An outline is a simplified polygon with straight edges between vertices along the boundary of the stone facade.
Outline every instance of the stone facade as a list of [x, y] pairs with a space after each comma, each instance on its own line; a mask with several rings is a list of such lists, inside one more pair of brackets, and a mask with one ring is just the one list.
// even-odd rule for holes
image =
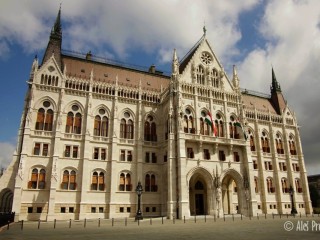
[[11, 164], [0, 180], [0, 197], [2, 209], [16, 211], [16, 220], [37, 220], [134, 217], [137, 209], [137, 198], [135, 188], [140, 180], [144, 190], [142, 197], [142, 211], [144, 216], [189, 217], [193, 215], [217, 215], [239, 213], [252, 216], [258, 213], [290, 213], [292, 207], [289, 191], [290, 186], [294, 188], [293, 198], [297, 212], [308, 213], [312, 212], [297, 119], [286, 103], [273, 71], [272, 78], [271, 96], [258, 94], [239, 88], [240, 83], [235, 67], [230, 81], [204, 34], [184, 58], [180, 62], [174, 50], [172, 64], [172, 74], [168, 77], [151, 66], [147, 71], [102, 61], [89, 53], [84, 57], [61, 51], [62, 38], [59, 11], [42, 64], [35, 59], [32, 66], [19, 133], [19, 141]]

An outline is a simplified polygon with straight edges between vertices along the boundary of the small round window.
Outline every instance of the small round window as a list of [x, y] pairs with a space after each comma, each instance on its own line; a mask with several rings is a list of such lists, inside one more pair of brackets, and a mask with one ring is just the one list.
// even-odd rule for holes
[[202, 117], [205, 117], [207, 115], [205, 111], [202, 111], [201, 114]]
[[130, 116], [131, 115], [127, 112], [125, 112], [124, 115], [125, 118], [129, 118]]
[[188, 107], [185, 111], [186, 114], [191, 114], [190, 108], [189, 110]]
[[79, 109], [80, 108], [76, 105], [73, 105], [72, 108], [73, 111], [78, 111]]
[[232, 116], [230, 116], [230, 120], [233, 121], [236, 119]]
[[103, 109], [99, 109], [99, 114], [104, 115], [105, 114], [105, 110]]
[[43, 106], [47, 108], [51, 106], [49, 105], [51, 105], [49, 101], [44, 101], [43, 104]]

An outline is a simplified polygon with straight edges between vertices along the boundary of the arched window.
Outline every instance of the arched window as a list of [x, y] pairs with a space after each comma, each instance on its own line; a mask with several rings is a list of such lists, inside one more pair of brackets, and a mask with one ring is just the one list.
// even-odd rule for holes
[[52, 104], [48, 101], [44, 101], [43, 103], [43, 107], [38, 110], [36, 124], [35, 129], [38, 130], [52, 131], [53, 125], [53, 115]]
[[219, 86], [218, 71], [216, 69], [212, 69], [211, 74], [210, 72], [212, 81], [212, 86], [216, 88], [219, 88]]
[[248, 134], [250, 141], [250, 147], [251, 151], [255, 151], [256, 150], [255, 147], [255, 143], [253, 133], [251, 130], [251, 129], [248, 130]]
[[156, 184], [156, 178], [154, 174], [146, 174], [145, 179], [145, 191], [148, 192], [157, 192], [158, 188]]
[[80, 109], [78, 105], [73, 105], [71, 109], [73, 110], [71, 111], [69, 111], [67, 115], [66, 124], [66, 133], [70, 133], [81, 134], [82, 122], [82, 114], [80, 113]]
[[76, 172], [73, 170], [65, 170], [63, 173], [62, 183], [61, 184], [61, 188], [67, 190], [76, 190]]
[[131, 139], [135, 138], [134, 137], [134, 122], [133, 122], [131, 114], [128, 112], [124, 112], [124, 119], [123, 117], [120, 121], [120, 138]]
[[98, 114], [95, 118], [94, 125], [94, 135], [96, 136], [100, 136], [101, 124], [101, 118]]
[[157, 141], [156, 126], [156, 122], [155, 124], [154, 119], [150, 114], [145, 121], [144, 130], [144, 140], [147, 141], [151, 141], [155, 142]]
[[127, 125], [127, 138], [129, 139], [133, 139], [134, 131], [133, 133], [134, 129], [133, 122], [131, 119], [129, 119]]
[[94, 125], [94, 135], [97, 136], [108, 137], [108, 125], [109, 123], [108, 118], [106, 115], [106, 111], [102, 108], [97, 112], [100, 114], [95, 116]]
[[257, 183], [259, 183], [258, 178], [259, 177], [254, 177], [255, 191], [255, 193], [258, 193], [259, 191], [259, 184]]
[[43, 130], [44, 126], [45, 114], [45, 110], [42, 108], [41, 107], [38, 111], [36, 124], [35, 129], [38, 130]]
[[200, 84], [204, 85], [204, 67], [201, 65], [199, 65], [196, 71], [197, 73], [196, 72], [197, 83]]
[[284, 154], [284, 151], [282, 141], [281, 135], [278, 133], [276, 135], [276, 140], [275, 138], [277, 153], [280, 154]]
[[295, 181], [296, 192], [301, 193], [302, 193], [302, 189], [301, 185], [300, 180], [299, 178], [296, 178]]
[[126, 121], [125, 119], [121, 119], [120, 126], [120, 138], [126, 138]]
[[35, 168], [32, 170], [31, 177], [31, 181], [29, 181], [28, 186], [28, 188], [33, 189], [45, 189], [45, 181], [46, 171], [43, 169], [39, 169]]
[[262, 133], [261, 139], [261, 143], [263, 152], [270, 153], [270, 151], [269, 140], [266, 132], [264, 130]]
[[275, 191], [275, 189], [273, 185], [273, 179], [270, 177], [266, 179], [267, 185], [267, 189], [268, 193], [274, 193]]
[[220, 114], [216, 114], [216, 119], [215, 123], [216, 121], [217, 133], [217, 137], [224, 137], [224, 129], [223, 120]]
[[293, 155], [297, 155], [296, 147], [295, 144], [294, 137], [291, 135], [290, 134], [289, 140], [289, 144], [290, 154]]
[[105, 182], [104, 173], [102, 172], [98, 173], [100, 172], [94, 171], [92, 175], [92, 179], [91, 190], [100, 191], [104, 191], [105, 189]]
[[186, 108], [184, 118], [184, 132], [187, 133], [193, 133], [194, 135], [195, 131], [194, 124], [192, 113], [190, 109], [188, 108]]
[[207, 113], [206, 111], [202, 111], [201, 113], [200, 122], [200, 134], [203, 135], [210, 135], [210, 134], [211, 130], [210, 132], [211, 126], [205, 121], [206, 115], [207, 117]]
[[240, 138], [237, 128], [236, 124], [236, 120], [234, 116], [230, 116], [229, 129], [230, 138], [238, 139]]
[[284, 193], [288, 193], [289, 191], [288, 190], [288, 186], [287, 179], [286, 178], [282, 178], [281, 180], [282, 192]]
[[120, 175], [120, 179], [119, 190], [122, 191], [131, 191], [132, 187], [131, 182], [131, 177], [130, 173], [121, 173]]

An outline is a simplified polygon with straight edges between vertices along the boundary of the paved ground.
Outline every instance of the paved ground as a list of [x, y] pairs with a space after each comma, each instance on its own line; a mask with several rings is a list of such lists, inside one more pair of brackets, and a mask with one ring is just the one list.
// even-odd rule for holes
[[297, 239], [301, 240], [310, 239], [320, 239], [320, 217], [316, 216], [312, 217], [294, 217], [278, 216], [267, 216], [267, 220], [263, 216], [258, 219], [256, 217], [251, 219], [236, 217], [234, 219], [230, 216], [225, 219], [219, 219], [207, 218], [205, 223], [204, 217], [198, 217], [195, 223], [194, 218], [185, 221], [181, 220], [164, 220], [163, 225], [161, 218], [153, 219], [151, 223], [149, 219], [145, 219], [139, 222], [139, 224], [132, 219], [128, 219], [126, 224], [124, 219], [115, 219], [112, 227], [112, 220], [101, 220], [99, 228], [97, 220], [87, 220], [85, 228], [84, 221], [72, 221], [69, 229], [69, 221], [57, 221], [55, 230], [53, 222], [41, 222], [38, 230], [38, 222], [24, 222], [23, 231], [21, 228], [21, 223], [14, 223], [10, 225], [8, 230], [6, 225], [0, 232], [0, 239], [6, 240], [33, 239], [31, 240], [44, 239], [56, 239], [61, 240], [74, 238], [78, 240], [85, 239], [110, 239], [114, 240], [119, 239], [140, 239], [138, 240], [150, 239], [154, 240], [159, 239], [226, 239], [275, 239]]

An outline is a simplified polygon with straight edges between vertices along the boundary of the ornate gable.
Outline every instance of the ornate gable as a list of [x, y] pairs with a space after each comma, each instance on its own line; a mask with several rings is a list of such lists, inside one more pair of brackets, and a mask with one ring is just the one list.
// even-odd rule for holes
[[181, 81], [194, 84], [198, 84], [210, 87], [212, 87], [231, 92], [233, 91], [233, 88], [222, 66], [204, 35], [185, 56], [180, 63], [179, 72]]

